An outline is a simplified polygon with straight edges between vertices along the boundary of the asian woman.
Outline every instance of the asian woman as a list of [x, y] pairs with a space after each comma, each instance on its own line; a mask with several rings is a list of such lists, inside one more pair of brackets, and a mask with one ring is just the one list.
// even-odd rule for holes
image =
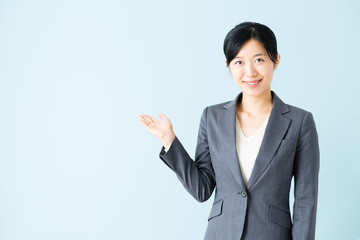
[[[318, 178], [320, 157], [317, 131], [312, 112], [284, 103], [271, 87], [274, 71], [280, 63], [280, 54], [278, 54], [276, 37], [270, 28], [262, 24], [254, 22], [243, 22], [234, 27], [225, 37], [223, 49], [226, 59], [225, 63], [240, 91], [234, 100], [206, 106], [201, 116], [196, 147], [195, 158], [191, 158], [174, 132], [170, 119], [160, 112], [158, 120], [149, 115], [139, 115], [139, 121], [148, 132], [161, 140], [162, 146], [159, 157], [177, 176], [187, 191], [199, 202], [207, 201], [215, 190], [214, 202], [209, 215], [204, 240], [288, 240], [292, 239], [313, 240], [315, 236], [318, 187]], [[294, 179], [294, 200], [292, 217], [290, 213], [289, 196], [293, 177]]]

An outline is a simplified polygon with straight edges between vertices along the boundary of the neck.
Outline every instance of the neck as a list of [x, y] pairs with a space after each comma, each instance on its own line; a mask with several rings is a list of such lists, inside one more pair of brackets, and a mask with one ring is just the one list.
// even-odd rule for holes
[[243, 94], [242, 99], [238, 106], [238, 110], [241, 112], [245, 112], [249, 114], [250, 115], [259, 115], [257, 114], [267, 113], [271, 111], [273, 104], [272, 96], [270, 91], [267, 91], [262, 94], [263, 95], [255, 96], [248, 95], [243, 92]]

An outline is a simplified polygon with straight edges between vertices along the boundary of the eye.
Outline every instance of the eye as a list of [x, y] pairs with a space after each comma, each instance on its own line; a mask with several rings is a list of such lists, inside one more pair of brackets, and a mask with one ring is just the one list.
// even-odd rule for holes
[[242, 64], [242, 61], [236, 61], [234, 64], [236, 65], [237, 64]]
[[263, 62], [264, 60], [260, 58], [255, 60], [256, 61], [260, 60], [259, 61], [259, 62]]

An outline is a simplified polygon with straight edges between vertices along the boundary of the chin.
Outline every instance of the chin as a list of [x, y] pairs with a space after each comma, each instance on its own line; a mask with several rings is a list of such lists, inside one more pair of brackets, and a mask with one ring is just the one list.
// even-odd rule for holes
[[244, 88], [242, 88], [243, 93], [246, 95], [254, 97], [258, 97], [271, 92], [269, 87], [269, 89], [246, 89], [246, 87]]

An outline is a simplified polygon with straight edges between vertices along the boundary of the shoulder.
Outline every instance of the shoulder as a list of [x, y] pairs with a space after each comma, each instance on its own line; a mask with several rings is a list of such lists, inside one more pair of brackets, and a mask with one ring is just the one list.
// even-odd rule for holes
[[207, 108], [213, 110], [224, 109], [224, 105], [225, 106], [234, 101], [235, 100], [231, 100], [223, 102], [210, 105], [207, 106]]
[[291, 125], [296, 128], [301, 129], [307, 129], [312, 131], [315, 130], [316, 132], [316, 126], [314, 118], [312, 112], [309, 111], [305, 109], [288, 104], [285, 105], [289, 108], [289, 111], [284, 114], [284, 116], [288, 118], [292, 121]]
[[288, 117], [295, 118], [304, 119], [306, 115], [312, 115], [312, 114], [309, 110], [292, 105], [288, 104], [286, 104], [289, 110], [290, 111], [285, 114]]
[[234, 104], [234, 100], [228, 100], [230, 101], [226, 101], [209, 105], [205, 107], [204, 111], [208, 113], [208, 115], [214, 116], [222, 113], [226, 110], [227, 110], [230, 105], [231, 107], [231, 104]]
[[287, 107], [288, 107], [290, 111], [287, 113], [291, 115], [291, 114], [296, 115], [302, 116], [306, 115], [309, 111], [303, 108], [302, 108], [292, 105], [285, 103]]
[[218, 115], [224, 113], [224, 109], [225, 110], [228, 108], [225, 106], [229, 106], [233, 101], [229, 100], [231, 101], [227, 101], [219, 103], [208, 105], [206, 105], [203, 109], [201, 119], [216, 119]]

